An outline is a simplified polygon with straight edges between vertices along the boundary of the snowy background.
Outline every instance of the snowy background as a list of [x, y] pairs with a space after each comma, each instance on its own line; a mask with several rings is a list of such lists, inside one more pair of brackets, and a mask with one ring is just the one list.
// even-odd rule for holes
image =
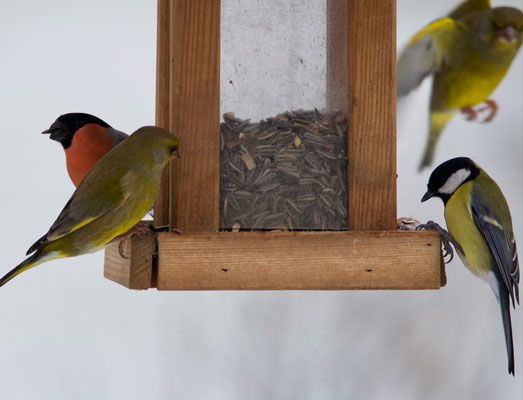
[[[509, 377], [499, 308], [488, 286], [471, 275], [457, 259], [447, 266], [448, 285], [439, 291], [186, 292], [131, 291], [103, 278], [103, 252], [45, 264], [22, 275], [0, 289], [0, 387], [4, 399], [171, 399], [435, 399], [521, 399], [523, 369], [521, 307], [513, 314], [517, 378]], [[0, 17], [0, 127], [5, 141], [0, 147], [1, 193], [4, 227], [0, 232], [2, 275], [23, 260], [26, 248], [46, 231], [73, 191], [60, 145], [39, 134], [61, 114], [76, 111], [93, 113], [122, 131], [131, 132], [143, 125], [154, 124], [156, 27], [155, 1], [34, 1], [3, 2]], [[294, 108], [322, 107], [325, 47], [321, 20], [325, 1], [274, 1], [271, 6], [257, 1], [223, 1], [222, 111], [235, 111], [239, 117], [256, 119]], [[443, 134], [436, 157], [436, 163], [465, 154], [479, 162], [500, 185], [511, 207], [517, 239], [523, 249], [523, 189], [522, 52], [493, 96], [502, 108], [491, 124], [469, 123], [458, 115]], [[420, 205], [430, 171], [415, 173], [427, 131], [429, 82], [400, 104], [398, 111], [398, 215], [444, 222], [442, 203], [434, 200]], [[425, 23], [448, 12], [456, 2], [446, 0], [436, 1], [398, 0], [398, 47]], [[521, 1], [493, 1], [494, 5], [509, 4], [522, 8]], [[252, 46], [262, 38], [269, 47]], [[269, 54], [288, 48], [287, 55]], [[263, 29], [256, 35], [247, 29]]]

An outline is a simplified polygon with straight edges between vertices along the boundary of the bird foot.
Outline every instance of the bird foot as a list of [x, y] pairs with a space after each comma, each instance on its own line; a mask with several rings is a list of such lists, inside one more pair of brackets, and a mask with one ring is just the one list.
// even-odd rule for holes
[[[155, 233], [160, 232], [169, 232], [170, 230], [170, 229], [169, 225], [163, 225], [161, 226], [156, 226], [158, 227], [151, 226], [151, 230]], [[178, 234], [182, 234], [182, 232], [181, 230], [177, 228], [174, 228], [170, 231]]]
[[112, 242], [118, 242], [118, 250], [121, 257], [125, 259], [129, 259], [124, 253], [124, 248], [126, 241], [130, 238], [134, 236], [138, 236], [151, 233], [151, 232], [156, 233], [158, 228], [156, 228], [146, 221], [141, 221], [132, 228], [127, 232], [114, 238]]
[[485, 101], [485, 106], [482, 107], [477, 109], [477, 112], [483, 112], [489, 110], [490, 110], [489, 115], [481, 122], [484, 123], [489, 122], [493, 120], [498, 111], [499, 107], [495, 101], [489, 99]]
[[477, 119], [478, 113], [475, 109], [470, 106], [468, 106], [461, 108], [461, 112], [466, 115], [466, 120], [471, 121], [473, 121]]
[[463, 107], [461, 110], [462, 113], [466, 115], [466, 120], [470, 121], [474, 121], [478, 118], [478, 114], [486, 111], [490, 111], [486, 118], [480, 122], [484, 123], [492, 121], [498, 111], [499, 107], [495, 101], [489, 99], [485, 101], [485, 105], [476, 109], [470, 106]]
[[463, 251], [461, 247], [447, 231], [438, 224], [433, 221], [429, 221], [425, 224], [421, 224], [416, 227], [416, 230], [425, 230], [429, 229], [431, 230], [435, 230], [439, 233], [441, 240], [444, 252], [443, 257], [445, 258], [450, 255], [449, 261], [445, 261], [446, 264], [451, 262], [454, 256], [454, 252], [451, 245], [452, 244], [457, 251], [463, 254]]
[[169, 230], [169, 225], [153, 226], [151, 224], [150, 228], [153, 233], [164, 232], [170, 231]]
[[[127, 259], [129, 258], [124, 254], [124, 248], [126, 241], [130, 238], [134, 236], [138, 236], [147, 234], [151, 233], [165, 232], [169, 231], [169, 225], [157, 226], [156, 227], [145, 221], [141, 221], [126, 233], [119, 236], [114, 239], [113, 238], [113, 242], [118, 242], [118, 248], [119, 254], [122, 258]], [[172, 231], [181, 235], [182, 231], [176, 228], [175, 227]]]

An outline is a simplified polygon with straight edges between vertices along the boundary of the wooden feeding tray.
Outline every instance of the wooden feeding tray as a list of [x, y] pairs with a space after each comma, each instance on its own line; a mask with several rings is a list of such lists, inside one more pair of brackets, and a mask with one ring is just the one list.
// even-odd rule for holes
[[180, 229], [181, 233], [169, 232], [134, 237], [125, 244], [126, 258], [121, 258], [115, 245], [107, 247], [104, 276], [131, 289], [187, 290], [324, 289], [439, 289], [445, 282], [439, 235], [435, 231], [399, 232], [396, 225], [396, 4], [394, 0], [327, 0], [327, 108], [346, 111], [347, 121], [347, 223], [349, 231], [282, 231], [224, 232], [220, 229], [220, 0], [158, 0], [157, 124], [172, 131], [180, 138], [182, 158], [172, 161], [164, 173], [160, 194], [155, 206], [154, 224]]

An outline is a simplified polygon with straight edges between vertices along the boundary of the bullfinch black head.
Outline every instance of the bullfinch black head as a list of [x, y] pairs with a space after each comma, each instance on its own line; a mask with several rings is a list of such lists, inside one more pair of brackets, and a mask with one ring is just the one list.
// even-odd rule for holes
[[65, 150], [70, 147], [75, 133], [84, 126], [88, 124], [96, 124], [106, 128], [110, 128], [109, 124], [97, 117], [86, 113], [70, 113], [61, 115], [48, 129], [43, 131], [42, 134], [50, 134], [50, 139], [60, 142]]

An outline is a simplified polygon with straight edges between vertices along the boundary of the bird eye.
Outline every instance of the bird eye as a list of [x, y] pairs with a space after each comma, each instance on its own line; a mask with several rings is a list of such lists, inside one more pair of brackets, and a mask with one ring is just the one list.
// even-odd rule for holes
[[171, 146], [169, 149], [169, 154], [171, 155], [176, 151], [177, 147], [178, 146]]

